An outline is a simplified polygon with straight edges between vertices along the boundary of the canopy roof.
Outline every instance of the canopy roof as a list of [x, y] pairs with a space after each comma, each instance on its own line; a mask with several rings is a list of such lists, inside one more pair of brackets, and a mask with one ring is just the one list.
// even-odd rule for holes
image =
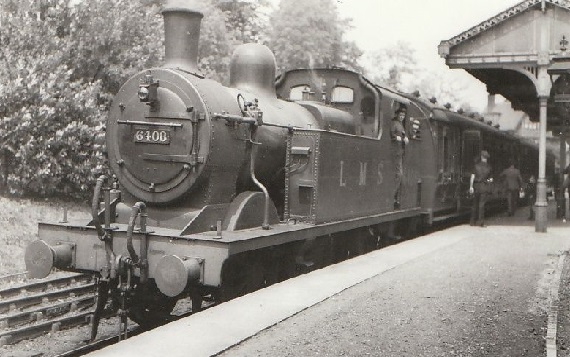
[[[534, 122], [539, 120], [538, 81], [538, 66], [556, 67], [555, 73], [570, 73], [570, 54], [566, 54], [565, 48], [570, 40], [570, 0], [525, 0], [512, 7], [448, 40], [442, 41], [439, 46], [439, 54], [443, 57], [450, 68], [462, 68], [485, 84], [489, 93], [500, 94], [511, 102], [514, 109], [525, 111]], [[563, 124], [562, 118], [557, 115], [553, 94], [549, 100], [548, 123], [552, 129]], [[557, 76], [551, 78], [556, 81]]]

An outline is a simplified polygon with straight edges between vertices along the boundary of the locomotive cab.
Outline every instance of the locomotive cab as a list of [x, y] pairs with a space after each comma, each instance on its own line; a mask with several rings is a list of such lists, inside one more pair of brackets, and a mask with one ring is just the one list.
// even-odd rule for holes
[[377, 137], [381, 131], [382, 114], [380, 110], [380, 100], [377, 94], [378, 90], [357, 73], [337, 68], [315, 69], [293, 70], [281, 75], [276, 81], [277, 93], [280, 98], [292, 101], [308, 109], [315, 117], [319, 118], [322, 127], [327, 130], [332, 130], [362, 136]]

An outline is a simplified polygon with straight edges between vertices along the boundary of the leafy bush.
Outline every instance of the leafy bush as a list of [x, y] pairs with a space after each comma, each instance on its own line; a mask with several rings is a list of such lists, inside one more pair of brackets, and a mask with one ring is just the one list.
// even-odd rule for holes
[[5, 78], [0, 87], [0, 141], [4, 190], [12, 195], [46, 197], [55, 195], [79, 198], [89, 198], [96, 177], [105, 170], [104, 147], [104, 121], [113, 96], [126, 78], [145, 67], [156, 65], [162, 58], [162, 23], [156, 5], [142, 6], [136, 1], [85, 0], [74, 6], [67, 0], [21, 2], [17, 5], [11, 4], [12, 11], [1, 13], [0, 46], [0, 78]]
[[[16, 196], [79, 198], [89, 198], [97, 176], [106, 171], [104, 152], [104, 122], [113, 97], [127, 78], [144, 69], [159, 66], [164, 57], [163, 36], [163, 24], [158, 0], [0, 0], [0, 146], [0, 190]], [[343, 63], [348, 54], [339, 50], [343, 31], [349, 26], [343, 20], [336, 25], [336, 8], [331, 0], [312, 0], [313, 5], [324, 4], [330, 7], [327, 16], [313, 18], [312, 11], [302, 11], [290, 6], [276, 13], [283, 19], [272, 23], [258, 10], [269, 5], [266, 0], [255, 2], [221, 2], [217, 0], [201, 0], [199, 4], [205, 16], [202, 23], [199, 53], [201, 71], [208, 77], [224, 83], [228, 81], [228, 67], [232, 51], [239, 43], [257, 41], [269, 43], [273, 40], [263, 41], [263, 33], [272, 29], [279, 64], [294, 65], [298, 59], [290, 56], [292, 51], [279, 50], [287, 47], [286, 43], [304, 43], [307, 32], [304, 26], [300, 31], [281, 34], [293, 24], [302, 25], [301, 17], [323, 25], [321, 41], [307, 43], [301, 52], [324, 48], [318, 55], [331, 64]], [[358, 53], [350, 48], [349, 57], [357, 57]], [[282, 2], [291, 5], [291, 0]]]

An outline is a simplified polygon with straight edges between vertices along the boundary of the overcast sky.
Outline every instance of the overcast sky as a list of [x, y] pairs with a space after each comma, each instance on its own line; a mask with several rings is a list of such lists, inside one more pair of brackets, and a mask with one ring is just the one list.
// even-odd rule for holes
[[[455, 70], [447, 69], [444, 59], [439, 57], [437, 47], [441, 41], [449, 39], [493, 16], [521, 2], [521, 0], [337, 0], [338, 8], [342, 17], [351, 18], [354, 28], [349, 34], [349, 39], [354, 40], [363, 51], [368, 52], [393, 45], [399, 41], [407, 41], [416, 51], [416, 56], [420, 65], [431, 69], [452, 71], [457, 80], [464, 82], [469, 89], [469, 93], [473, 96], [473, 107], [482, 110], [487, 103], [485, 86], [462, 70]], [[270, 0], [276, 4], [280, 0]]]

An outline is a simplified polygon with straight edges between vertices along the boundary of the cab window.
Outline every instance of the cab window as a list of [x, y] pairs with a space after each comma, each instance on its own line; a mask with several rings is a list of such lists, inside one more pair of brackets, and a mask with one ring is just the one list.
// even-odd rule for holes
[[333, 88], [331, 95], [331, 103], [344, 104], [350, 104], [354, 102], [354, 91], [352, 88], [341, 86], [337, 86]]
[[310, 91], [310, 87], [305, 84], [301, 84], [303, 85], [298, 85], [291, 88], [290, 91], [289, 96], [289, 100], [294, 101], [298, 101], [305, 100], [307, 99], [305, 93], [311, 92]]

